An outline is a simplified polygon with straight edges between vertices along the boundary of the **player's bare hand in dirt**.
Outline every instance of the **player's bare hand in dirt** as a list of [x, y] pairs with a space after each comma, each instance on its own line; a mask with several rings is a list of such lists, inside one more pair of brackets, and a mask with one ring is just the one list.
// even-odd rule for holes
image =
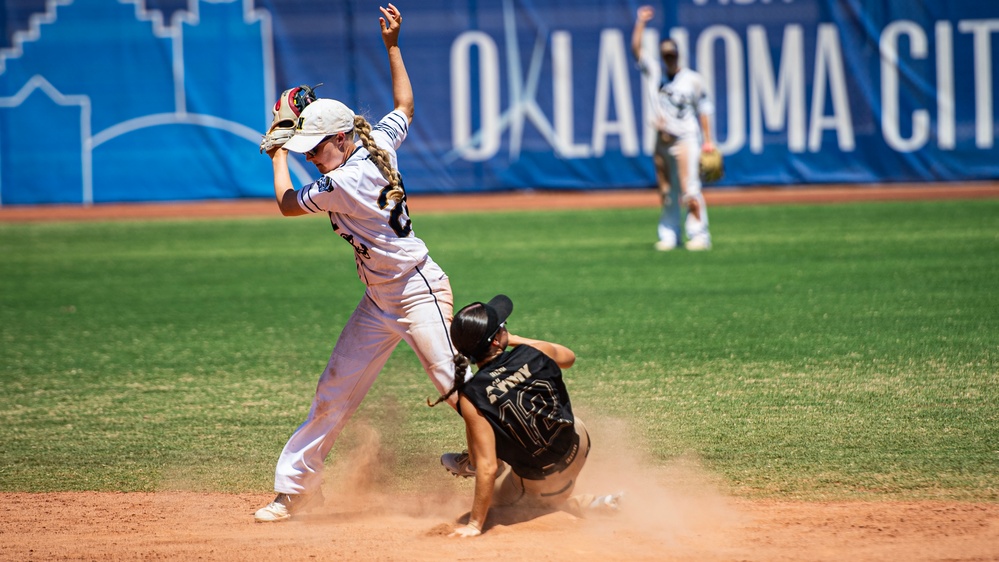
[[639, 22], [646, 23], [652, 19], [655, 15], [654, 8], [648, 5], [644, 5], [637, 9], [637, 19]]
[[389, 3], [388, 8], [378, 7], [384, 16], [379, 18], [382, 36], [386, 48], [390, 48], [398, 45], [398, 38], [401, 26], [402, 18], [401, 13], [393, 4]]

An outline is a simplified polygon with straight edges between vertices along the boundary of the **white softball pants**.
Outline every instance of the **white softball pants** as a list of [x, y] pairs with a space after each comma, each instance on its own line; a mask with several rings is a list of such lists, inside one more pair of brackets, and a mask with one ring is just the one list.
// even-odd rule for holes
[[357, 409], [400, 340], [405, 340], [414, 351], [438, 392], [443, 393], [451, 388], [454, 376], [453, 355], [449, 332], [449, 323], [453, 313], [453, 297], [448, 278], [441, 268], [429, 257], [408, 275], [394, 281], [369, 287], [338, 338], [327, 365], [320, 378], [308, 416], [288, 440], [278, 460], [275, 475], [275, 492], [297, 494], [310, 493], [320, 488], [325, 460], [346, 423]]
[[654, 160], [659, 187], [663, 200], [662, 212], [657, 227], [659, 240], [672, 243], [678, 246], [682, 245], [680, 226], [684, 208], [684, 197], [697, 200], [700, 205], [700, 217], [687, 213], [683, 224], [688, 240], [698, 240], [710, 243], [707, 208], [702, 192], [699, 171], [699, 161], [701, 149], [700, 140], [696, 137], [678, 139], [665, 143], [660, 137], [655, 146]]

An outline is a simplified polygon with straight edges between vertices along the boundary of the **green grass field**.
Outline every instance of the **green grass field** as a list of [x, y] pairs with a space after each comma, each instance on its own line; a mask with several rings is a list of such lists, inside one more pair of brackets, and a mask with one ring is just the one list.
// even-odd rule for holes
[[[505, 291], [517, 304], [509, 326], [514, 333], [559, 341], [578, 352], [577, 366], [566, 373], [576, 409], [590, 420], [602, 417], [625, 419], [654, 464], [692, 455], [734, 493], [748, 497], [999, 500], [999, 200], [711, 208], [714, 251], [657, 253], [652, 248], [656, 209], [416, 215], [415, 228], [450, 276], [458, 306]], [[196, 221], [0, 224], [0, 491], [155, 490], [270, 491], [277, 453], [307, 411], [314, 386], [341, 327], [363, 293], [348, 245], [332, 234], [325, 217]], [[405, 344], [393, 356], [358, 415], [378, 430], [394, 456], [399, 487], [418, 485], [411, 476], [436, 467], [436, 455], [463, 445], [461, 420], [446, 407], [426, 408], [434, 389]], [[349, 427], [333, 454], [356, 438]]]

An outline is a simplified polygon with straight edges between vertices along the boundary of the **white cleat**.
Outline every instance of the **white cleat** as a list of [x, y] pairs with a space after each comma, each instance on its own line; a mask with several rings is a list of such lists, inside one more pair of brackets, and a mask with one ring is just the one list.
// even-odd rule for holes
[[676, 248], [676, 243], [668, 241], [661, 240], [656, 242], [654, 246], [657, 251], [670, 251]]
[[710, 240], [700, 239], [692, 239], [687, 242], [685, 246], [688, 251], [705, 251], [710, 250], [712, 246]]
[[254, 518], [256, 522], [277, 522], [289, 520], [291, 515], [287, 507], [281, 500], [281, 494], [276, 499], [264, 507], [259, 509], [255, 513]]
[[599, 496], [592, 501], [587, 508], [588, 512], [604, 515], [609, 515], [618, 513], [621, 508], [621, 503], [625, 492], [617, 492], [619, 493]]
[[293, 515], [311, 511], [323, 505], [324, 499], [321, 492], [303, 495], [279, 493], [272, 502], [256, 511], [254, 516], [255, 522], [280, 522], [289, 520]]

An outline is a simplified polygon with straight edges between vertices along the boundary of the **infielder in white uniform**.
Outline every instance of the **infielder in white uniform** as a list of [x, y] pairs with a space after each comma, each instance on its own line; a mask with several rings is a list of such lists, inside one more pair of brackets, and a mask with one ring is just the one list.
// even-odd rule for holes
[[655, 12], [651, 6], [644, 6], [638, 9], [632, 36], [632, 49], [647, 87], [646, 94], [650, 96], [651, 122], [657, 133], [654, 157], [658, 189], [662, 198], [662, 212], [658, 225], [658, 241], [655, 246], [658, 250], [667, 251], [683, 245], [680, 229], [681, 214], [686, 211], [684, 227], [687, 236], [686, 249], [691, 250], [707, 250], [711, 248], [707, 209], [701, 190], [699, 163], [701, 151], [715, 149], [710, 135], [710, 117], [714, 112], [714, 106], [706, 93], [702, 77], [694, 71], [680, 66], [677, 45], [672, 39], [663, 40], [658, 47], [665, 71], [661, 72], [660, 64], [652, 54], [642, 52], [642, 39], [647, 22], [653, 18]]
[[[453, 387], [453, 349], [448, 331], [454, 302], [448, 277], [430, 257], [425, 243], [414, 235], [398, 170], [396, 151], [406, 137], [414, 111], [413, 93], [398, 43], [402, 14], [392, 5], [381, 9], [380, 25], [389, 60], [395, 108], [373, 127], [338, 100], [318, 99], [303, 109], [294, 135], [282, 147], [267, 151], [273, 162], [275, 195], [283, 216], [328, 212], [334, 232], [354, 248], [358, 275], [367, 287], [364, 296], [342, 330], [319, 381], [308, 416], [289, 439], [278, 459], [275, 475], [276, 500], [255, 512], [256, 521], [283, 521], [322, 502], [321, 485], [324, 462], [341, 430], [360, 404], [395, 347], [402, 339], [412, 347], [439, 393]], [[289, 172], [287, 150], [305, 154], [323, 175], [315, 181], [295, 191]]]

